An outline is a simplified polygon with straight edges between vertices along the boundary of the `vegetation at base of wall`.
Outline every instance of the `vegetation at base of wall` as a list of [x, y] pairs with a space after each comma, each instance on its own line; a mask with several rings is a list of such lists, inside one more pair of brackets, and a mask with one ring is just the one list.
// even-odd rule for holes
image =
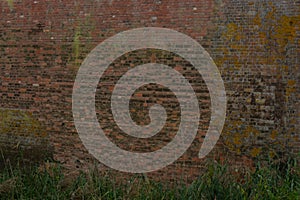
[[247, 172], [243, 179], [237, 179], [233, 174], [229, 173], [228, 166], [215, 163], [209, 164], [205, 173], [191, 184], [187, 186], [186, 184], [167, 186], [165, 184], [149, 180], [143, 176], [137, 176], [125, 184], [121, 185], [115, 179], [108, 176], [101, 176], [96, 170], [92, 170], [88, 173], [82, 173], [68, 181], [68, 177], [62, 172], [61, 166], [48, 162], [42, 167], [33, 167], [29, 170], [25, 171], [19, 168], [13, 168], [8, 166], [1, 172], [0, 179], [0, 199], [144, 199], [225, 199], [289, 199], [293, 200], [299, 198], [300, 190], [300, 171], [298, 166], [296, 160], [291, 159], [284, 163], [278, 164], [271, 163], [267, 166], [263, 166], [257, 165], [256, 170]]

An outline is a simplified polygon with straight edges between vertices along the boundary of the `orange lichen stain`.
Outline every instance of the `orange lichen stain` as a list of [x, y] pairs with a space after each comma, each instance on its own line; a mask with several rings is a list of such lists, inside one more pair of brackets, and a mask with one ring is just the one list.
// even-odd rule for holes
[[277, 79], [281, 79], [282, 77], [281, 69], [280, 66], [276, 66], [278, 73], [277, 72], [276, 77]]
[[260, 18], [259, 14], [256, 14], [253, 20], [253, 23], [256, 25], [261, 26], [262, 22], [261, 17]]
[[227, 31], [223, 33], [223, 37], [227, 39], [228, 40], [235, 40], [239, 41], [240, 40], [244, 37], [241, 33], [242, 32], [240, 27], [234, 23], [228, 23], [226, 29]]
[[262, 149], [260, 148], [258, 148], [254, 147], [251, 151], [250, 153], [252, 157], [256, 157], [261, 153]]
[[233, 65], [233, 67], [230, 67], [229, 70], [234, 71], [238, 70], [241, 66], [242, 65], [239, 61], [239, 57], [237, 56], [232, 56], [231, 59], [231, 61]]
[[271, 133], [270, 137], [272, 137], [270, 138], [274, 140], [278, 135], [278, 131], [277, 130], [273, 130]]
[[262, 46], [266, 45], [268, 41], [267, 40], [267, 34], [264, 32], [260, 32], [259, 31], [258, 36], [260, 42], [260, 46]]
[[272, 2], [268, 2], [268, 7], [271, 7], [271, 11], [266, 14], [265, 18], [269, 20], [275, 20], [276, 18], [276, 12], [277, 12], [276, 8]]
[[298, 122], [294, 119], [293, 119], [291, 120], [290, 121], [291, 124], [296, 124]]
[[295, 41], [296, 35], [296, 26], [299, 26], [300, 16], [300, 15], [298, 16], [291, 16], [293, 17], [287, 16], [282, 16], [279, 20], [277, 24], [278, 25], [274, 27], [274, 34], [271, 35], [271, 39], [275, 40], [279, 46], [280, 48], [284, 48], [288, 43], [292, 43]]
[[241, 137], [240, 136], [236, 134], [233, 139], [233, 143], [236, 145], [238, 145], [242, 144]]
[[240, 27], [234, 23], [230, 23], [226, 25], [226, 30], [227, 31], [223, 32], [222, 36], [228, 43], [227, 47], [225, 48], [226, 47], [219, 49], [222, 51], [223, 57], [218, 59], [216, 64], [219, 66], [223, 65], [227, 60], [230, 67], [227, 68], [227, 70], [232, 71], [239, 70], [242, 65], [241, 60], [240, 62], [240, 57], [243, 57], [247, 55], [247, 50], [245, 46], [246, 45], [241, 44], [242, 39], [245, 37]]
[[223, 65], [226, 60], [226, 58], [218, 58], [216, 59], [215, 60], [215, 64], [219, 67]]
[[272, 160], [276, 155], [275, 151], [271, 150], [270, 152], [269, 150], [269, 156]]
[[249, 136], [249, 134], [253, 134], [254, 136], [258, 136], [259, 135], [259, 131], [253, 127], [251, 126], [247, 126], [247, 128], [245, 130], [245, 135]]
[[228, 39], [230, 39], [234, 37], [238, 28], [238, 27], [237, 25], [233, 23], [229, 23], [227, 26], [227, 31], [224, 36]]
[[289, 67], [285, 65], [284, 65], [280, 67], [284, 70], [283, 71], [287, 73], [289, 69]]
[[[263, 52], [261, 58], [255, 57], [257, 64], [270, 66], [272, 65], [278, 69], [277, 78], [280, 79], [287, 73], [289, 69], [287, 66], [283, 66], [282, 61], [286, 60], [286, 45], [291, 44], [296, 42], [296, 38], [297, 30], [299, 30], [300, 16], [279, 16], [275, 6], [272, 2], [267, 3], [263, 3], [263, 6], [268, 10], [265, 14], [259, 10], [252, 20], [252, 24], [257, 32], [251, 35], [246, 35], [242, 24], [234, 23], [228, 23], [225, 30], [221, 35], [225, 43], [227, 43], [227, 48], [222, 48], [218, 49], [223, 53], [223, 58], [219, 58], [216, 64], [220, 67], [227, 64], [222, 73], [231, 73], [236, 70], [238, 70], [243, 66], [248, 66], [247, 59], [252, 52]], [[248, 38], [250, 42], [252, 40], [259, 42], [249, 43], [254, 46], [250, 49], [246, 49], [246, 45], [242, 42], [243, 38]]]
[[286, 92], [286, 99], [288, 102], [288, 98], [292, 95], [291, 94], [296, 92], [296, 81], [294, 80], [289, 80], [287, 81]]
[[287, 85], [290, 87], [294, 87], [296, 85], [296, 81], [294, 80], [288, 80]]
[[[236, 40], [238, 41], [244, 38], [242, 34], [239, 33], [241, 32], [238, 32], [235, 37]], [[236, 47], [238, 48], [242, 47], [240, 46]]]
[[255, 139], [259, 134], [260, 132], [252, 126], [248, 125], [245, 125], [242, 121], [238, 120], [230, 121], [230, 123], [226, 125], [225, 126], [222, 135], [224, 139], [224, 143], [227, 147], [230, 150], [238, 154], [245, 153], [250, 149], [250, 146]]

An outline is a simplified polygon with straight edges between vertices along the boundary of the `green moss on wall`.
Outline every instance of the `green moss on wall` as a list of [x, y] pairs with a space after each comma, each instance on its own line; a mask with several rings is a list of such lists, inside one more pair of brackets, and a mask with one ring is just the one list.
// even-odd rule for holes
[[71, 61], [72, 65], [74, 65], [76, 69], [79, 67], [86, 56], [92, 49], [92, 45], [91, 44], [92, 40], [91, 33], [94, 29], [95, 27], [94, 23], [91, 19], [90, 16], [86, 16], [77, 26], [76, 24], [75, 28], [72, 45], [72, 50]]
[[12, 10], [14, 9], [14, 0], [6, 0], [8, 5], [11, 11]]
[[78, 27], [77, 28], [74, 35], [73, 44], [73, 52], [75, 61], [75, 65], [77, 66], [81, 63], [79, 63], [80, 47], [80, 41], [81, 33], [81, 29], [82, 28]]

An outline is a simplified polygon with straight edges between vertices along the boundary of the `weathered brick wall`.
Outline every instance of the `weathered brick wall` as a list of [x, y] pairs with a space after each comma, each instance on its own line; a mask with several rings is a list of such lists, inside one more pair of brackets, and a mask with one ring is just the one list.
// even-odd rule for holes
[[[83, 168], [94, 161], [80, 141], [73, 122], [72, 111], [72, 89], [77, 71], [86, 55], [103, 40], [121, 31], [141, 27], [164, 27], [174, 29], [190, 36], [196, 40], [209, 52], [219, 69], [225, 84], [228, 101], [227, 116], [225, 126], [218, 144], [208, 157], [222, 159], [226, 158], [238, 165], [267, 157], [278, 158], [299, 152], [299, 50], [300, 40], [299, 36], [300, 2], [296, 1], [196, 0], [183, 1], [177, 0], [148, 1], [82, 0], [46, 1], [9, 0], [0, 2], [1, 13], [0, 26], [0, 104], [2, 115], [0, 126], [1, 147], [9, 144], [5, 138], [20, 134], [30, 138], [46, 134], [40, 141], [46, 140], [53, 152], [54, 159], [59, 161], [69, 168]], [[196, 157], [206, 131], [210, 116], [210, 97], [201, 77], [192, 66], [181, 58], [169, 52], [147, 49], [123, 55], [110, 66], [99, 85], [96, 97], [100, 95], [105, 99], [98, 99], [96, 106], [99, 122], [108, 136], [124, 149], [135, 151], [147, 151], [159, 148], [172, 139], [178, 128], [179, 106], [174, 94], [166, 88], [156, 85], [149, 85], [138, 90], [133, 97], [131, 104], [132, 117], [139, 123], [148, 123], [147, 108], [158, 101], [165, 107], [170, 117], [161, 133], [150, 140], [134, 140], [121, 132], [114, 122], [109, 108], [112, 85], [107, 86], [105, 80], [114, 83], [130, 67], [154, 61], [172, 66], [186, 77], [197, 92], [201, 113], [198, 135], [188, 151], [175, 163], [150, 175], [172, 179], [180, 178], [189, 179], [200, 173], [206, 159], [201, 160]], [[38, 123], [41, 128], [39, 134], [29, 128], [5, 128], [16, 125], [6, 118], [14, 109], [29, 114], [31, 120], [20, 120], [31, 128], [31, 121]], [[21, 137], [17, 137], [14, 145], [19, 144], [26, 146], [27, 142]], [[119, 69], [119, 74], [110, 73], [112, 69]], [[40, 148], [40, 142], [29, 144]], [[109, 169], [99, 164], [99, 168]], [[151, 97], [152, 91], [158, 91]], [[128, 140], [135, 144], [130, 146]]]
[[262, 154], [269, 154], [270, 157], [287, 155], [292, 152], [296, 153], [299, 152], [299, 106], [298, 102], [299, 96], [299, 58], [299, 31], [300, 15], [299, 1], [280, 2], [276, 1], [231, 1], [232, 4], [224, 7], [223, 11], [225, 18], [218, 21], [218, 26], [210, 32], [218, 39], [213, 39], [209, 48], [212, 56], [219, 67], [224, 78], [227, 90], [229, 110], [223, 136], [229, 149], [239, 153], [243, 152], [253, 156], [259, 156]]

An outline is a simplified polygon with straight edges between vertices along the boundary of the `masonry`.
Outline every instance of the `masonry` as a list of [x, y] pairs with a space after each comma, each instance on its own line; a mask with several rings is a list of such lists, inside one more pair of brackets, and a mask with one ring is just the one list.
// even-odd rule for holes
[[[158, 135], [146, 140], [129, 137], [118, 128], [114, 121], [110, 108], [110, 97], [115, 83], [129, 68], [151, 62], [161, 63], [172, 67], [185, 76], [196, 92], [201, 111], [198, 134], [188, 151], [174, 163], [148, 175], [169, 180], [181, 178], [189, 180], [200, 174], [208, 159], [228, 160], [237, 168], [253, 164], [256, 160], [279, 159], [297, 155], [300, 149], [299, 132], [299, 89], [300, 1], [216, 0], [156, 0], [128, 1], [104, 0], [66, 0], [62, 1], [4, 0], [0, 4], [1, 11], [0, 42], [0, 145], [3, 157], [14, 157], [20, 149], [28, 153], [29, 159], [41, 159], [49, 155], [69, 169], [84, 169], [95, 161], [82, 144], [74, 125], [72, 113], [72, 93], [74, 81], [79, 67], [90, 51], [104, 40], [122, 31], [142, 27], [162, 27], [176, 30], [190, 36], [201, 44], [210, 55], [216, 64], [224, 81], [227, 95], [227, 115], [223, 131], [217, 145], [207, 158], [199, 159], [197, 155], [208, 127], [211, 115], [209, 93], [201, 76], [192, 65], [176, 54], [156, 49], [143, 49], [125, 54], [113, 62], [99, 82], [96, 97], [96, 110], [99, 122], [106, 135], [120, 147], [129, 151], [146, 152], [157, 150], [170, 142], [176, 133], [180, 119], [180, 111], [176, 96], [167, 88], [160, 85], [147, 85], [138, 89], [133, 96], [130, 105], [132, 119], [141, 125], [149, 123], [148, 108], [155, 103], [159, 103], [165, 107], [168, 117], [165, 126]], [[107, 167], [98, 163], [99, 170], [111, 170]]]

